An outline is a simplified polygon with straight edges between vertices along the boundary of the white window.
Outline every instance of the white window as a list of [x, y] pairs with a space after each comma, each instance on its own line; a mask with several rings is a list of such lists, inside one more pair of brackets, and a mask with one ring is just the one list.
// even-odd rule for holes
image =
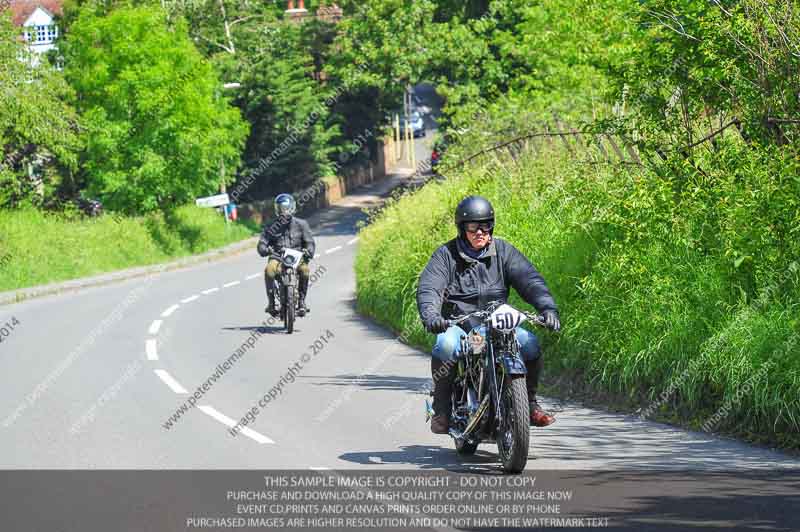
[[58, 28], [54, 25], [39, 25], [28, 28], [24, 33], [24, 39], [32, 44], [46, 44], [54, 42], [54, 41], [58, 35]]

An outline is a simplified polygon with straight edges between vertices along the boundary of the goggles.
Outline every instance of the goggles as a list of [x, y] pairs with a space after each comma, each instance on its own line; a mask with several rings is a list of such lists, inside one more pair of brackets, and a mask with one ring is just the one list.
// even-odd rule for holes
[[484, 222], [465, 222], [464, 227], [465, 231], [471, 233], [476, 233], [479, 229], [486, 233], [490, 232], [494, 227], [494, 221], [486, 221]]

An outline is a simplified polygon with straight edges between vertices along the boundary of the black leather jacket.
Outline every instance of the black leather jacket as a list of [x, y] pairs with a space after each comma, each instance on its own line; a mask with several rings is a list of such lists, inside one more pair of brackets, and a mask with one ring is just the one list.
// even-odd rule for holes
[[436, 250], [421, 274], [417, 291], [418, 310], [424, 324], [441, 315], [446, 319], [485, 308], [486, 303], [497, 300], [507, 301], [510, 287], [514, 288], [526, 302], [535, 307], [539, 313], [549, 310], [557, 311], [557, 306], [543, 278], [530, 261], [510, 243], [498, 238], [493, 238], [484, 256], [476, 260], [460, 251], [455, 238]]
[[259, 254], [265, 256], [264, 250], [268, 247], [272, 247], [272, 252], [270, 257], [279, 259], [285, 247], [300, 250], [308, 250], [310, 257], [313, 257], [315, 250], [315, 242], [309, 225], [307, 221], [293, 216], [288, 222], [280, 219], [278, 219], [265, 226], [259, 240], [258, 247]]

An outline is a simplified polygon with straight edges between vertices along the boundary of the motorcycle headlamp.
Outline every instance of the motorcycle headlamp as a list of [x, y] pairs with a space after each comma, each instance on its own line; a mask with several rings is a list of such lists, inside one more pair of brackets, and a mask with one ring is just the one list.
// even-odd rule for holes
[[468, 341], [471, 348], [473, 354], [478, 354], [482, 353], [485, 347], [485, 339], [483, 335], [476, 331], [472, 331], [468, 336]]
[[290, 255], [287, 255], [287, 256], [283, 258], [283, 262], [285, 265], [290, 267], [294, 265], [295, 261], [295, 257]]

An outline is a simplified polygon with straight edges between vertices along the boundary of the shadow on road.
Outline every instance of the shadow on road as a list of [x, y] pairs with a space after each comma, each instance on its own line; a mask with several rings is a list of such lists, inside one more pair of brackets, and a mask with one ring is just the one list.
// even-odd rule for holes
[[[703, 433], [682, 431], [668, 425], [642, 420], [632, 415], [622, 416], [574, 404], [564, 403], [557, 422], [545, 430], [537, 431], [532, 444], [536, 450], [538, 458], [555, 460], [567, 468], [586, 467], [599, 462], [605, 469], [674, 470], [747, 470], [782, 468], [800, 470], [800, 461], [788, 456], [781, 459], [766, 450], [740, 444]], [[544, 400], [544, 405], [547, 409], [550, 401]], [[762, 461], [757, 458], [761, 453]]]
[[[266, 327], [261, 325], [253, 326], [229, 327], [223, 327], [222, 330], [226, 331], [249, 332], [258, 332], [261, 334], [285, 334], [285, 330], [281, 324], [279, 322], [273, 326]], [[298, 327], [297, 332], [301, 331]]]
[[431, 381], [430, 377], [415, 377], [384, 375], [365, 374], [348, 374], [350, 375], [318, 376], [312, 376], [308, 375], [304, 377], [318, 379], [313, 385], [320, 386], [339, 386], [343, 387], [358, 386], [368, 390], [401, 391], [418, 391], [427, 389]]
[[422, 351], [413, 346], [404, 343], [399, 340], [399, 335], [395, 333], [386, 327], [375, 322], [368, 316], [359, 313], [356, 298], [352, 297], [342, 302], [342, 306], [346, 306], [346, 313], [342, 312], [338, 318], [340, 322], [354, 325], [358, 327], [361, 332], [368, 333], [371, 339], [389, 340], [393, 343], [385, 349], [392, 349], [392, 356], [409, 356], [426, 358], [430, 358], [430, 353]]
[[359, 207], [355, 207], [338, 205], [332, 205], [314, 216], [314, 220], [317, 224], [313, 230], [315, 237], [326, 236], [330, 236], [355, 235], [354, 229], [358, 221], [366, 219], [366, 216]]
[[[453, 448], [425, 445], [408, 445], [392, 451], [373, 451], [345, 453], [338, 457], [342, 460], [359, 464], [375, 466], [386, 465], [388, 470], [399, 465], [413, 465], [424, 470], [445, 470], [453, 472], [489, 474], [495, 475], [502, 474], [498, 467], [498, 459], [495, 453], [479, 450], [473, 455], [459, 456]], [[487, 449], [493, 449], [490, 445]]]

